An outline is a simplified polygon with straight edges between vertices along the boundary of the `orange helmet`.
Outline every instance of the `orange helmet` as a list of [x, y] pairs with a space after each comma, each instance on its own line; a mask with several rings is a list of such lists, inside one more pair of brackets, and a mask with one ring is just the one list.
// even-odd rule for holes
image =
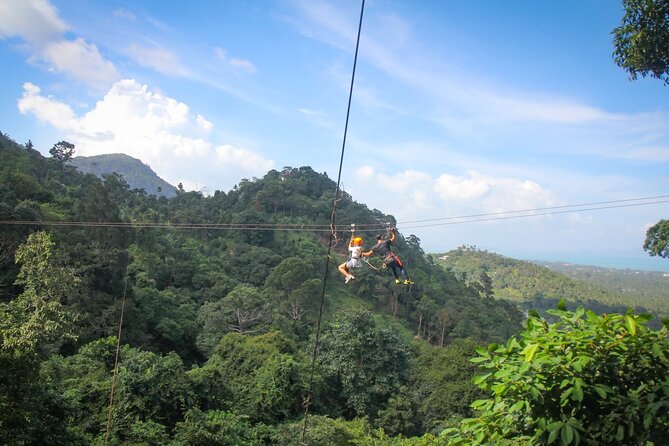
[[353, 240], [353, 245], [356, 246], [362, 246], [363, 243], [363, 239], [360, 237], [355, 237]]

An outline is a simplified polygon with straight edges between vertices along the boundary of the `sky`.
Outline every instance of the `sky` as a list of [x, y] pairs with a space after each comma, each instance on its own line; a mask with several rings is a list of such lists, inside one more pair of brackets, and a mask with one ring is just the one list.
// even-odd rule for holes
[[[366, 0], [341, 175], [341, 187], [358, 202], [395, 217], [400, 233], [417, 235], [425, 252], [440, 253], [468, 244], [514, 258], [558, 261], [669, 272], [669, 259], [650, 257], [642, 248], [647, 228], [669, 215], [669, 87], [651, 77], [630, 82], [626, 72], [613, 62], [612, 30], [621, 23], [623, 8], [616, 0], [508, 1]], [[272, 169], [308, 166], [337, 180], [361, 7], [359, 0], [240, 0], [179, 2], [163, 0], [0, 0], [0, 130], [21, 144], [30, 140], [45, 156], [55, 143], [64, 139], [76, 145], [76, 156], [123, 152], [144, 162], [166, 181], [206, 194], [229, 190], [242, 179], [260, 178]]]

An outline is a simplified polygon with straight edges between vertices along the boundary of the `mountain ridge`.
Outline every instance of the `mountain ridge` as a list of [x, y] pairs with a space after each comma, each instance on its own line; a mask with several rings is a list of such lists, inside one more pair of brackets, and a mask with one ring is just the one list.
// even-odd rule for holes
[[131, 189], [141, 189], [150, 195], [163, 196], [168, 198], [176, 196], [177, 188], [167, 182], [158, 176], [149, 165], [144, 163], [138, 159], [122, 153], [115, 153], [111, 154], [106, 154], [90, 156], [78, 156], [70, 160], [70, 164], [77, 168], [81, 172], [95, 175], [100, 178], [106, 175], [115, 173], [123, 177]]

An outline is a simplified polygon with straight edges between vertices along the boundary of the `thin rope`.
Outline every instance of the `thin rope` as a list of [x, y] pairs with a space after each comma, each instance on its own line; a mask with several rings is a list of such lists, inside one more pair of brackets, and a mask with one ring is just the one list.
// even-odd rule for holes
[[[402, 222], [405, 224], [412, 223], [418, 223], [434, 221], [479, 217], [499, 215], [530, 212], [541, 211], [591, 206], [607, 204], [622, 203], [636, 201], [645, 201], [669, 198], [669, 195], [656, 196], [614, 200], [565, 205], [520, 210], [504, 211], [490, 213], [469, 215], [457, 217], [450, 217], [427, 219], [422, 220], [406, 221]], [[577, 209], [573, 211], [576, 212], [584, 209]], [[647, 204], [645, 203], [641, 203], [638, 205]], [[654, 203], [646, 203], [650, 205]]]
[[115, 390], [120, 352], [122, 328], [124, 316], [124, 309], [126, 301], [126, 297], [128, 280], [128, 274], [130, 259], [130, 255], [127, 260], [123, 294], [117, 339], [114, 366], [112, 374], [112, 382], [110, 392], [108, 412], [106, 423], [106, 431], [104, 445], [108, 446], [109, 440], [111, 421], [115, 391]]
[[307, 395], [304, 401], [304, 418], [303, 427], [300, 444], [306, 446], [305, 440], [308, 426], [308, 418], [310, 406], [313, 399], [313, 383], [318, 352], [326, 288], [333, 239], [336, 237], [336, 217], [337, 203], [339, 199], [341, 179], [349, 119], [355, 75], [361, 32], [365, 1], [366, 0], [362, 0], [358, 28], [353, 66], [348, 101], [339, 166], [335, 196], [333, 203], [330, 224], [331, 222], [331, 229], [324, 271], [322, 291], [321, 296], [315, 337]]
[[[669, 194], [660, 196], [637, 198], [529, 209], [467, 215], [408, 221], [399, 222], [396, 226], [408, 229], [471, 223], [498, 220], [503, 220], [581, 212], [652, 205], [665, 203], [669, 202]], [[242, 231], [255, 231], [332, 232], [334, 228], [333, 223], [319, 225], [313, 224], [274, 224], [270, 223], [254, 224], [202, 223], [185, 223], [119, 222], [79, 221], [4, 220], [0, 220], [0, 225], [11, 225], [69, 227], [124, 228], [145, 229], [160, 229], [191, 230], [196, 229]], [[360, 231], [374, 231], [386, 228], [387, 224], [355, 224]], [[507, 215], [524, 213], [527, 215]], [[597, 206], [603, 204], [611, 204], [607, 206]], [[539, 211], [547, 212], [535, 213]]]
[[371, 268], [376, 271], [380, 271], [381, 268], [378, 268], [371, 264], [367, 259], [363, 257], [362, 260]]

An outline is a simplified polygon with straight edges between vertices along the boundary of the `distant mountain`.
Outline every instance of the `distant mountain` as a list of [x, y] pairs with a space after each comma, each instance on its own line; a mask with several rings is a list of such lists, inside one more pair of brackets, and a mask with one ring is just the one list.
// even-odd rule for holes
[[532, 308], [542, 310], [553, 307], [561, 298], [573, 306], [582, 305], [597, 312], [619, 312], [630, 306], [637, 311], [646, 311], [662, 316], [669, 315], [669, 277], [664, 273], [647, 273], [629, 270], [620, 270], [572, 264], [522, 261], [486, 251], [479, 250], [474, 247], [463, 247], [443, 254], [432, 254], [437, 263], [471, 285], [498, 298], [513, 300], [526, 309]]
[[131, 189], [143, 189], [148, 195], [164, 196], [169, 198], [175, 196], [177, 189], [173, 186], [162, 179], [147, 165], [140, 160], [121, 153], [115, 154], [107, 154], [87, 157], [81, 156], [76, 157], [71, 160], [71, 164], [77, 168], [81, 172], [95, 175], [100, 177], [114, 173], [122, 176], [129, 185]]

